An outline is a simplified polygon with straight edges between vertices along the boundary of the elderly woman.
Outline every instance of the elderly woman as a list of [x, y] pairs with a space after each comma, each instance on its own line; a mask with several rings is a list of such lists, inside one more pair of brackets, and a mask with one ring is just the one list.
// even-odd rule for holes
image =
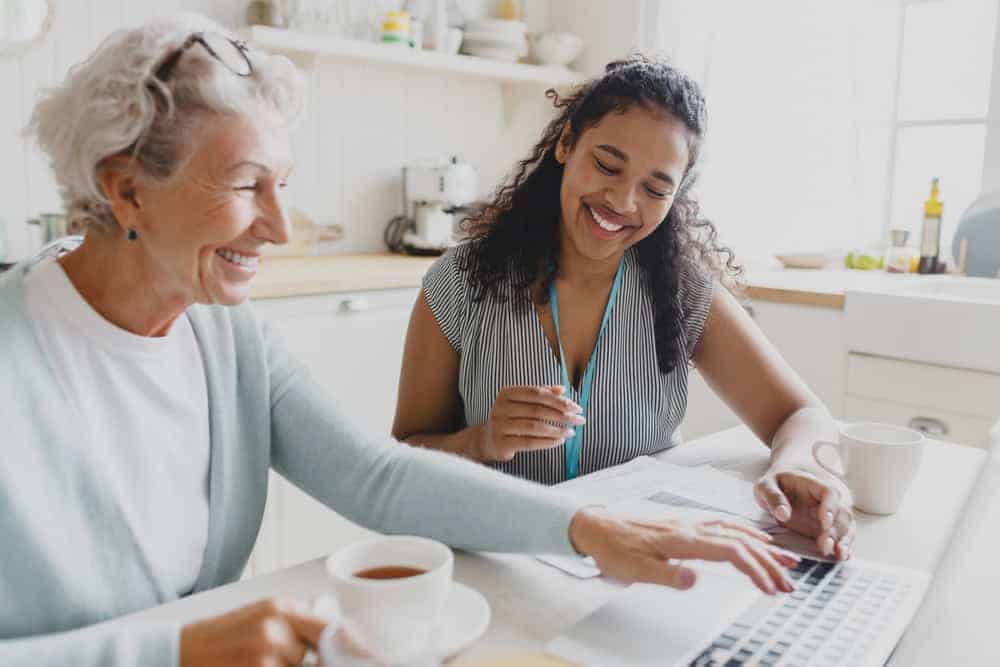
[[326, 504], [361, 524], [389, 533], [420, 533], [466, 549], [591, 555], [608, 576], [690, 588], [695, 573], [674, 559], [728, 560], [768, 593], [791, 589], [784, 570], [795, 561], [755, 531], [730, 523], [636, 522], [577, 504], [545, 488], [442, 453], [417, 449], [360, 433], [259, 323], [245, 303], [263, 245], [284, 243], [290, 234], [282, 194], [292, 169], [287, 126], [300, 105], [300, 80], [287, 59], [249, 52], [206, 20], [193, 17], [116, 33], [36, 106], [32, 125], [51, 160], [70, 219], [87, 226], [81, 247], [58, 257], [51, 252], [12, 269], [0, 283], [0, 404], [4, 405], [5, 454], [0, 460], [0, 593], [0, 665], [167, 665], [296, 664], [316, 641], [324, 622], [294, 604], [268, 601], [183, 627], [99, 622], [233, 581], [243, 569], [259, 529], [271, 467]]

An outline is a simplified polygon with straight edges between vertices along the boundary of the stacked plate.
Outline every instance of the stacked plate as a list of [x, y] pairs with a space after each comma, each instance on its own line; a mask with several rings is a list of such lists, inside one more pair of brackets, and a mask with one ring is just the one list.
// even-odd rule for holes
[[462, 45], [462, 52], [474, 56], [509, 62], [515, 62], [527, 54], [528, 46], [526, 37], [527, 27], [523, 22], [498, 19], [476, 19], [467, 22]]

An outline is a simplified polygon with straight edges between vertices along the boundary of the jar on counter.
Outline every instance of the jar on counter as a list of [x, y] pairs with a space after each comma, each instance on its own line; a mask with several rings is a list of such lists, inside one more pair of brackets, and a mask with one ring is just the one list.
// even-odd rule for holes
[[249, 3], [246, 12], [246, 21], [248, 25], [259, 25], [273, 27], [285, 27], [284, 16], [278, 3], [274, 0], [255, 0]]
[[902, 229], [894, 229], [890, 231], [890, 239], [891, 243], [886, 252], [885, 263], [885, 271], [892, 273], [909, 273], [911, 270], [911, 263], [915, 253], [913, 249], [909, 248], [906, 244], [909, 236], [909, 231]]

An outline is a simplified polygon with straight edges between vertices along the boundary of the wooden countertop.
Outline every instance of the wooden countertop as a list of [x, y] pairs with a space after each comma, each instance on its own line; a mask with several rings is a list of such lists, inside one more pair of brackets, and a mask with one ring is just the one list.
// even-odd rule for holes
[[251, 296], [255, 299], [263, 299], [375, 290], [419, 287], [423, 276], [436, 258], [432, 257], [416, 257], [384, 253], [291, 257], [266, 257], [262, 258]]
[[[294, 257], [266, 257], [262, 260], [252, 292], [252, 298], [263, 299], [375, 290], [419, 287], [424, 274], [436, 258], [432, 257], [415, 257], [384, 253]], [[835, 270], [749, 270], [745, 276], [746, 296], [754, 300], [843, 310], [846, 290], [852, 288], [874, 288], [920, 277], [894, 275], [879, 271]]]

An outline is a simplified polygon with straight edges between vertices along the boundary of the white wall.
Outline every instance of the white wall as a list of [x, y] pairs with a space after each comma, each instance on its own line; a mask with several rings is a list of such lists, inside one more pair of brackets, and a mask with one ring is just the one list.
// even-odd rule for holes
[[[321, 222], [344, 224], [347, 237], [335, 247], [336, 251], [375, 251], [383, 249], [381, 237], [385, 221], [401, 211], [400, 169], [407, 160], [439, 154], [457, 154], [480, 169], [482, 191], [490, 192], [516, 159], [526, 152], [550, 114], [541, 86], [530, 90], [510, 124], [505, 122], [500, 85], [487, 82], [383, 67], [325, 62], [310, 72], [311, 106], [294, 135], [297, 168], [290, 185], [292, 202]], [[25, 257], [35, 246], [23, 221], [39, 212], [59, 210], [60, 202], [43, 155], [18, 135], [27, 122], [38, 91], [61, 80], [70, 66], [85, 57], [112, 30], [182, 11], [199, 11], [231, 27], [241, 25], [247, 0], [58, 0], [55, 27], [40, 45], [19, 57], [0, 61], [0, 174], [3, 183], [0, 201], [0, 219], [7, 222], [12, 257]], [[536, 30], [544, 27], [545, 13], [536, 0], [528, 4], [529, 20]], [[478, 0], [464, 5], [488, 10], [489, 0]]]

